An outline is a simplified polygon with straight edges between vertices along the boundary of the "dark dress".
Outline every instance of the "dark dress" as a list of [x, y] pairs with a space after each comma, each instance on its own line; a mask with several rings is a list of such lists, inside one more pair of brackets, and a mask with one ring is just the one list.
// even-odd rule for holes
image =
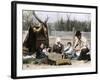
[[64, 48], [63, 44], [60, 43], [59, 45], [61, 46], [59, 46], [56, 44], [53, 45], [53, 52], [60, 53], [60, 55], [63, 51], [63, 47]]
[[86, 49], [82, 49], [79, 57], [78, 56], [78, 60], [91, 60], [90, 55], [91, 54], [86, 54], [90, 51], [87, 47]]
[[45, 57], [45, 53], [41, 51], [44, 49], [40, 48], [38, 50], [37, 48], [36, 57], [38, 59], [40, 59]]
[[36, 59], [38, 59], [38, 63], [41, 63], [39, 64], [43, 63], [48, 64], [48, 56], [46, 56], [44, 52], [41, 51], [44, 49], [40, 48], [38, 49], [37, 50], [36, 55]]

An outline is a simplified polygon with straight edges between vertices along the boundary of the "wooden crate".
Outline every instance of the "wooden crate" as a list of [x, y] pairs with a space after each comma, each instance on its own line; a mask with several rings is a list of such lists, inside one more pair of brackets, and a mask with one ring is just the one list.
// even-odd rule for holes
[[59, 59], [55, 61], [56, 65], [71, 65], [71, 61], [68, 59]]
[[48, 56], [49, 60], [48, 63], [52, 65], [66, 65], [64, 64], [68, 65], [71, 65], [71, 60], [69, 59], [64, 59], [63, 55], [61, 54], [54, 53], [50, 53]]

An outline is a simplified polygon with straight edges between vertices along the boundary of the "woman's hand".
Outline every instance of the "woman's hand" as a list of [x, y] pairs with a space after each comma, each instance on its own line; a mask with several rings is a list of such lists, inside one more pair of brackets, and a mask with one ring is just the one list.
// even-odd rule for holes
[[74, 48], [75, 51], [80, 51], [82, 49], [78, 48]]

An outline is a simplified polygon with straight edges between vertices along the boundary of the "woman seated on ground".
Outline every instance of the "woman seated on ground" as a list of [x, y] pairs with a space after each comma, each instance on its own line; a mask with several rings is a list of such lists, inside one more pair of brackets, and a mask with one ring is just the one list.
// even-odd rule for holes
[[71, 42], [68, 42], [67, 45], [67, 47], [65, 47], [64, 52], [65, 58], [74, 59], [76, 56], [75, 51], [74, 53], [73, 48]]
[[77, 31], [75, 35], [74, 44], [74, 49], [78, 57], [78, 60], [88, 60], [86, 61], [90, 60], [90, 54], [86, 54], [89, 52], [89, 46], [87, 41], [85, 37], [83, 37], [80, 31]]
[[61, 44], [61, 39], [60, 38], [56, 38], [56, 41], [54, 45], [53, 46], [53, 52], [60, 53], [60, 55], [63, 51], [63, 47], [64, 49], [62, 42]]
[[38, 63], [47, 63], [48, 59], [48, 56], [44, 54], [46, 53], [43, 52], [44, 46], [44, 45], [45, 44], [41, 43], [39, 48], [37, 50], [36, 55], [36, 59], [40, 59], [40, 62]]

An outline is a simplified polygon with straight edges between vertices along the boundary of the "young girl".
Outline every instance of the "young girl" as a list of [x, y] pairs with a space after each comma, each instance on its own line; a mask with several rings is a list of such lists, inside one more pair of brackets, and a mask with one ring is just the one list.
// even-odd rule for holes
[[69, 42], [68, 41], [67, 46], [64, 50], [65, 57], [70, 58], [71, 59], [76, 57], [75, 53], [72, 46], [71, 42]]

